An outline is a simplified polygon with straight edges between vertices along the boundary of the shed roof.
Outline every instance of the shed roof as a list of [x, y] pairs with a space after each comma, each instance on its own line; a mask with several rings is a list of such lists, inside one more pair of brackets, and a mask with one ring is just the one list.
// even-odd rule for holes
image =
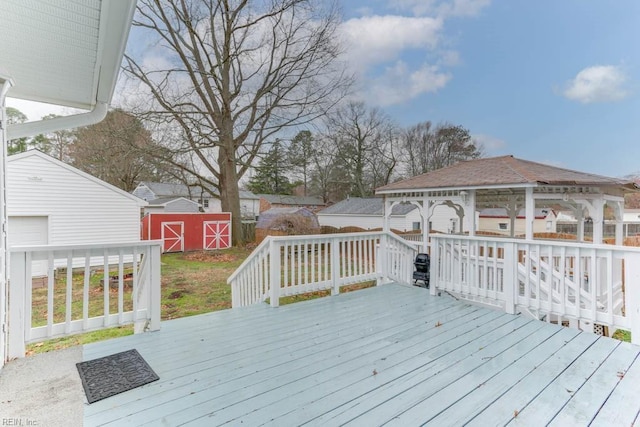
[[54, 164], [57, 166], [75, 174], [85, 179], [93, 182], [136, 202], [141, 207], [147, 206], [149, 203], [133, 195], [96, 177], [80, 170], [48, 155], [37, 150], [30, 150], [21, 153], [8, 156], [7, 161], [11, 163], [35, 157]]
[[67, 0], [29, 1], [23, 0], [2, 0], [0, 26], [2, 33], [0, 40], [0, 71], [14, 82], [7, 95], [11, 97], [91, 110], [99, 103], [107, 104], [111, 101], [137, 0], [87, 0], [72, 2]]
[[450, 188], [506, 187], [513, 186], [535, 186], [540, 184], [547, 185], [570, 186], [621, 186], [634, 190], [639, 188], [630, 181], [567, 169], [520, 159], [509, 155], [465, 161], [378, 188], [375, 193], [391, 193], [405, 190], [409, 191]]
[[[379, 197], [371, 198], [363, 198], [351, 197], [341, 201], [318, 212], [319, 215], [352, 215], [356, 216], [361, 215], [373, 215], [382, 216], [384, 213], [384, 208], [383, 199]], [[417, 208], [415, 205], [408, 203], [403, 203], [394, 205], [391, 214], [401, 216], [405, 215]]]

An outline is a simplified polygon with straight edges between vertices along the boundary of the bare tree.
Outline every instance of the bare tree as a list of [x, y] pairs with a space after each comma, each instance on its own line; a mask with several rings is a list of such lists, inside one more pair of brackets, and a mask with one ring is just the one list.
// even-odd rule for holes
[[383, 185], [389, 182], [396, 164], [391, 145], [395, 132], [395, 126], [389, 117], [381, 110], [377, 108], [368, 108], [363, 102], [350, 102], [339, 110], [328, 123], [328, 132], [336, 135], [340, 151], [340, 156], [351, 176], [354, 195], [360, 197], [371, 195], [376, 185]]
[[[132, 191], [141, 180], [155, 180], [159, 177], [166, 176], [166, 166], [157, 162], [156, 157], [163, 157], [160, 152], [166, 149], [153, 143], [150, 132], [146, 130], [137, 118], [120, 110], [115, 110], [109, 112], [102, 122], [80, 129], [76, 133], [76, 138], [69, 151], [74, 166], [128, 192]], [[156, 156], [149, 156], [151, 152], [156, 152]]]
[[[151, 34], [158, 42], [155, 52], [164, 59], [152, 66], [132, 54], [126, 54], [124, 69], [151, 96], [148, 118], [174, 126], [176, 135], [171, 144], [172, 156], [170, 160], [211, 188], [219, 191], [223, 210], [232, 212], [232, 234], [237, 242], [241, 235], [239, 192], [238, 180], [247, 172], [266, 140], [272, 140], [286, 128], [311, 121], [325, 114], [348, 90], [351, 80], [344, 72], [344, 65], [336, 61], [340, 51], [336, 32], [340, 21], [336, 5], [314, 0], [140, 0], [133, 25]], [[188, 164], [179, 160], [184, 156], [192, 158]], [[212, 176], [206, 180], [202, 175]]]
[[427, 121], [413, 126], [404, 131], [402, 136], [401, 145], [405, 154], [408, 176], [414, 176], [454, 164], [460, 161], [478, 158], [483, 156], [483, 149], [472, 139], [468, 130], [461, 126], [448, 123], [442, 123], [432, 127], [431, 122]]

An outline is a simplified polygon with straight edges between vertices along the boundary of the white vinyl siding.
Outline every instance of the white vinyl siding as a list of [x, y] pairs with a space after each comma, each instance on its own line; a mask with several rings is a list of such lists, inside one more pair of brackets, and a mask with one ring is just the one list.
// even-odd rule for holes
[[[9, 216], [47, 216], [49, 220], [49, 244], [55, 245], [70, 244], [131, 242], [140, 240], [140, 207], [144, 202], [135, 200], [132, 196], [84, 176], [73, 169], [61, 165], [43, 155], [29, 155], [13, 159], [9, 157], [7, 172], [7, 208]], [[20, 245], [19, 241], [11, 244]]]

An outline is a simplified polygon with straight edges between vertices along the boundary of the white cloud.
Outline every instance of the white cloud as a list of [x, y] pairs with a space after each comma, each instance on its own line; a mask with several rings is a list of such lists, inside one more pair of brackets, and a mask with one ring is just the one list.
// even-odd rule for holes
[[409, 10], [416, 16], [434, 15], [439, 17], [464, 16], [476, 16], [484, 8], [491, 4], [491, 0], [389, 0], [388, 4], [395, 10]]
[[341, 30], [348, 50], [347, 55], [355, 69], [363, 70], [372, 65], [384, 63], [395, 60], [401, 56], [403, 52], [409, 49], [433, 50], [438, 44], [442, 27], [442, 21], [436, 18], [424, 17], [408, 17], [392, 15], [385, 16], [367, 16], [348, 20], [343, 23]]
[[489, 135], [481, 134], [475, 134], [471, 136], [473, 140], [474, 140], [485, 149], [487, 153], [492, 155], [497, 154], [503, 151], [507, 147], [507, 143], [503, 140]]
[[87, 111], [69, 107], [64, 107], [56, 105], [37, 102], [11, 98], [7, 98], [6, 103], [7, 107], [12, 107], [17, 109], [28, 117], [28, 121], [36, 121], [41, 120], [45, 115], [53, 114], [61, 116], [65, 116], [75, 114], [84, 113]]
[[433, 93], [444, 87], [451, 78], [451, 74], [443, 72], [436, 66], [424, 64], [417, 70], [411, 70], [403, 61], [397, 61], [392, 67], [388, 67], [382, 75], [370, 81], [369, 86], [365, 92], [368, 101], [374, 104], [383, 106], [388, 105], [398, 104], [426, 93]]
[[569, 82], [563, 95], [569, 99], [584, 103], [607, 102], [620, 100], [626, 97], [628, 93], [624, 86], [627, 79], [625, 74], [621, 68], [617, 66], [607, 65], [598, 65], [585, 68], [578, 73], [575, 78]]

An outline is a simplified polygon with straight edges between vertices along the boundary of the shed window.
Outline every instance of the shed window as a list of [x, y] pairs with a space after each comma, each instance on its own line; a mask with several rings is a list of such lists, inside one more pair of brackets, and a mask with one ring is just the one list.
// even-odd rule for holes
[[502, 230], [508, 230], [508, 223], [499, 223], [499, 229]]

